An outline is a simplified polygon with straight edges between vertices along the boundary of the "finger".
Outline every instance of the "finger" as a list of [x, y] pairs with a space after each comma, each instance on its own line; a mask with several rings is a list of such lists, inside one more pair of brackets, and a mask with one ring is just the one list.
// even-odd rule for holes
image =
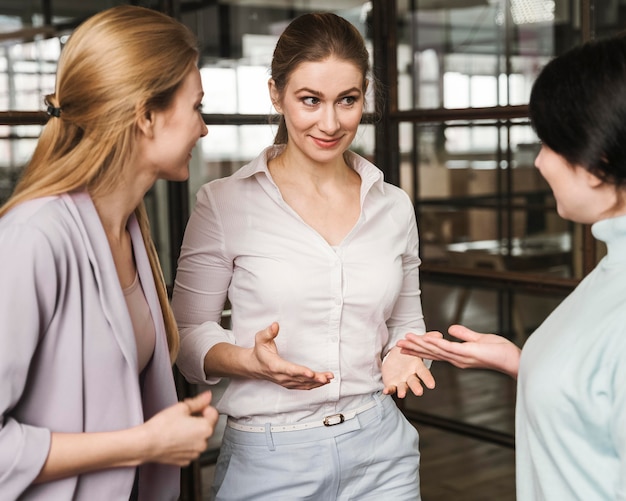
[[414, 395], [418, 396], [422, 396], [424, 392], [424, 390], [419, 378], [417, 375], [413, 375], [415, 376], [411, 376], [407, 382], [409, 387]]
[[194, 397], [183, 400], [183, 402], [187, 407], [192, 415], [203, 411], [211, 402], [212, 395], [210, 391], [205, 391]]
[[435, 380], [430, 370], [426, 367], [422, 367], [417, 369], [416, 377], [429, 389], [435, 389]]
[[219, 418], [219, 413], [214, 407], [208, 406], [202, 410], [202, 416], [207, 420], [212, 423], [213, 427]]
[[436, 339], [441, 339], [444, 337], [442, 333], [437, 331], [430, 331], [420, 335], [413, 333], [407, 333], [405, 338], [413, 342], [419, 342], [420, 340], [428, 342], [428, 341]]
[[477, 340], [480, 334], [464, 326], [460, 325], [451, 325], [448, 330], [448, 333], [452, 336], [458, 339], [465, 341], [473, 341]]
[[387, 385], [383, 390], [383, 394], [390, 395], [392, 395], [396, 393], [397, 387], [394, 385]]
[[334, 375], [332, 372], [328, 372], [318, 373], [316, 371], [314, 378], [317, 381], [323, 384], [327, 384], [328, 383], [333, 379], [334, 379]]
[[406, 383], [397, 385], [396, 394], [398, 398], [405, 398], [407, 393], [407, 388], [409, 387], [408, 382]]
[[263, 342], [267, 342], [271, 341], [278, 335], [279, 329], [279, 325], [277, 322], [273, 322], [273, 323], [261, 331], [257, 332], [257, 339]]

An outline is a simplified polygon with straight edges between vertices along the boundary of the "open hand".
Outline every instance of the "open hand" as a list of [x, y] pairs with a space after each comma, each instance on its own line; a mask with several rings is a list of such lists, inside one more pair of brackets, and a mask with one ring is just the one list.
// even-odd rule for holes
[[430, 389], [435, 388], [435, 381], [430, 371], [425, 365], [421, 358], [401, 353], [400, 347], [393, 347], [382, 364], [382, 376], [385, 387], [383, 391], [384, 394], [395, 394], [400, 398], [404, 398], [407, 394], [408, 388], [417, 396], [421, 396], [424, 391], [424, 386]]
[[275, 341], [279, 330], [279, 324], [275, 322], [255, 335], [255, 345], [253, 349], [253, 359], [258, 366], [257, 370], [262, 378], [273, 382], [289, 389], [307, 390], [319, 387], [329, 383], [334, 377], [333, 372], [316, 372], [307, 367], [292, 363], [279, 356]]
[[458, 342], [445, 339], [440, 332], [429, 332], [422, 336], [408, 333], [403, 340], [398, 341], [397, 346], [401, 348], [402, 353], [433, 360], [446, 361], [460, 368], [483, 368], [497, 370], [516, 378], [519, 365], [520, 349], [513, 343], [500, 335], [478, 333], [460, 325], [451, 325], [448, 331], [450, 335], [464, 342]]

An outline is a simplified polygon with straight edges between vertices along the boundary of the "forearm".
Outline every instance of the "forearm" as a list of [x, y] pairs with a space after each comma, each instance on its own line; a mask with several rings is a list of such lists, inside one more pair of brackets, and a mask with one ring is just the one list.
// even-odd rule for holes
[[511, 342], [503, 352], [502, 358], [497, 360], [493, 368], [515, 379], [517, 379], [521, 354], [521, 349]]
[[74, 476], [93, 471], [119, 467], [134, 467], [150, 460], [150, 441], [141, 426], [129, 429], [111, 432], [87, 433], [52, 433], [50, 449], [47, 459], [41, 471], [35, 480], [36, 484]]
[[252, 349], [247, 348], [243, 348], [234, 344], [224, 342], [214, 345], [207, 353], [204, 360], [204, 368], [207, 379], [217, 377], [225, 377], [260, 378], [258, 364], [254, 359], [252, 355]]

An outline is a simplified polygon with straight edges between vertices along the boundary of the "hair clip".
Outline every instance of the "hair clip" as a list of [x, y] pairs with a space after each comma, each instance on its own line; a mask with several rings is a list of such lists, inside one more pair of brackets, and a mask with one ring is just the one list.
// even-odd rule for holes
[[55, 107], [51, 105], [48, 105], [47, 108], [47, 113], [49, 116], [60, 117], [61, 112], [61, 108], [59, 107]]

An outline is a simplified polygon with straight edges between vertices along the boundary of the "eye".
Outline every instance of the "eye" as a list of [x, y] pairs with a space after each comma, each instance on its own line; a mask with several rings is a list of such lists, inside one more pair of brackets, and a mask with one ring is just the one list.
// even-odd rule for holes
[[344, 96], [340, 101], [341, 104], [345, 106], [351, 106], [357, 102], [358, 101], [358, 97], [354, 96]]
[[304, 97], [300, 100], [307, 106], [314, 106], [319, 103], [319, 99], [317, 97], [311, 96], [306, 96], [308, 97]]
[[202, 113], [203, 109], [203, 105], [204, 104], [200, 103], [195, 106], [196, 111], [199, 111], [197, 112]]

